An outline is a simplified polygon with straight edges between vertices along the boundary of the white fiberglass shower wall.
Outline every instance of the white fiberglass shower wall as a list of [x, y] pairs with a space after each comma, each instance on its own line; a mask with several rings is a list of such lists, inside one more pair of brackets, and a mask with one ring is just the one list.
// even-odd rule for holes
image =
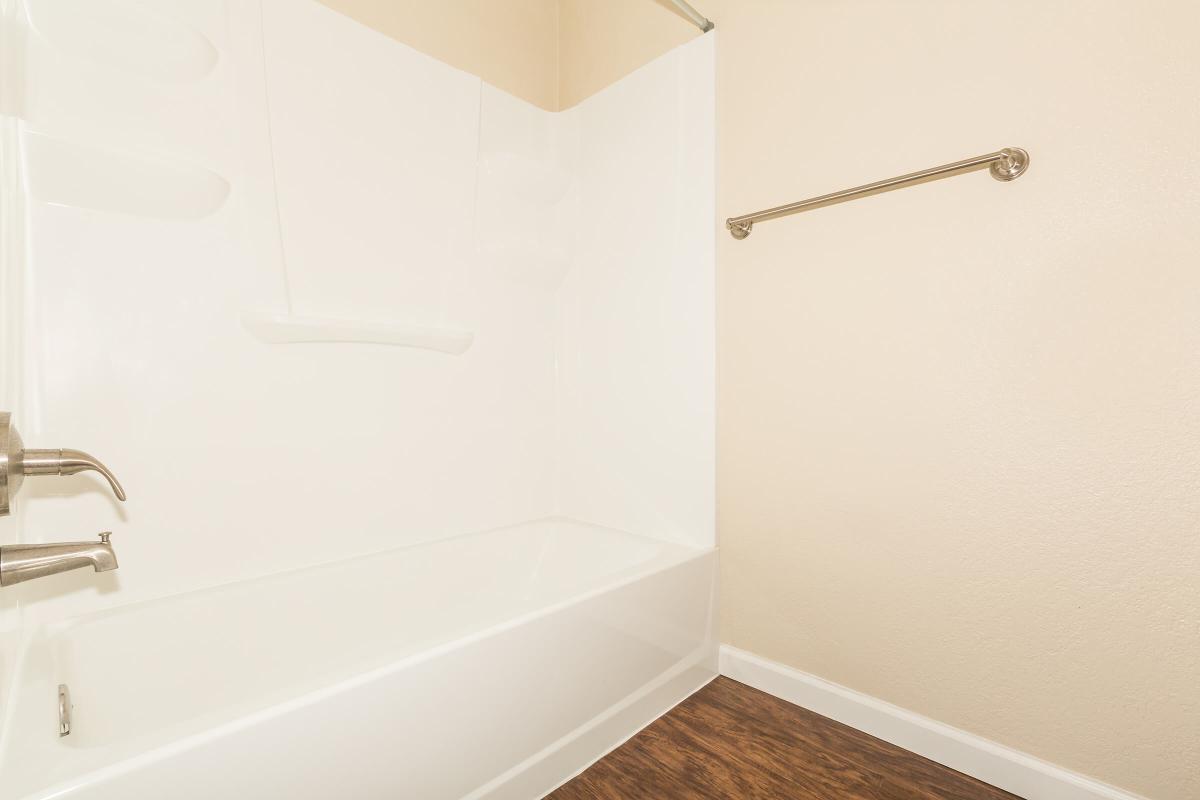
[[[286, 797], [375, 796], [403, 785], [412, 797], [531, 797], [553, 786], [714, 674], [714, 147], [712, 34], [677, 49], [566, 113], [546, 113], [307, 0], [133, 2], [129, 0], [3, 0], [0, 156], [3, 169], [0, 398], [31, 446], [79, 446], [104, 457], [130, 492], [122, 506], [88, 478], [27, 483], [13, 516], [0, 519], [0, 544], [70, 540], [111, 529], [121, 569], [101, 575], [83, 570], [0, 590], [0, 797]], [[71, 736], [57, 738], [53, 690], [69, 682], [77, 708]], [[343, 760], [324, 756], [334, 734]]]

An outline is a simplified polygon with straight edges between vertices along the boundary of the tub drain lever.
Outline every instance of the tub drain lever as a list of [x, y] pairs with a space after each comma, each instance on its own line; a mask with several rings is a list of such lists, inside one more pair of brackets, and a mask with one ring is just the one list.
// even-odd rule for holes
[[71, 705], [69, 688], [67, 684], [59, 684], [58, 690], [59, 737], [70, 735], [71, 730]]

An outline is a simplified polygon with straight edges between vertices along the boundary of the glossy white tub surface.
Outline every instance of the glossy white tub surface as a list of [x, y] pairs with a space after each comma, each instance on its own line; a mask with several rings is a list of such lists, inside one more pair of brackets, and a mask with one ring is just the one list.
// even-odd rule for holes
[[[72, 619], [35, 632], [24, 647], [6, 718], [0, 798], [379, 798], [538, 797], [594, 759], [716, 674], [712, 616], [716, 553], [562, 519], [549, 519], [133, 605]], [[68, 684], [74, 706], [72, 734], [57, 736], [57, 687]]]

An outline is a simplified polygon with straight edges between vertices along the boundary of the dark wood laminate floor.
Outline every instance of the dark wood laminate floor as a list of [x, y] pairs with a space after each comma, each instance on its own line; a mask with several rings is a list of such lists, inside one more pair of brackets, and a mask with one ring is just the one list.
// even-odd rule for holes
[[673, 800], [677, 798], [791, 798], [807, 800], [1015, 800], [1015, 796], [875, 738], [730, 679], [721, 676], [573, 780], [551, 794], [546, 800]]

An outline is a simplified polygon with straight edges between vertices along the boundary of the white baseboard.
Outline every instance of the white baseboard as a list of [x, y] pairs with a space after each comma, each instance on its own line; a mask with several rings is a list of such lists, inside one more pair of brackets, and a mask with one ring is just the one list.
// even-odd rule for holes
[[728, 677], [903, 748], [1028, 800], [1146, 800], [1140, 797], [1088, 778], [1020, 752], [927, 718], [877, 699], [724, 644], [720, 650], [720, 673]]

